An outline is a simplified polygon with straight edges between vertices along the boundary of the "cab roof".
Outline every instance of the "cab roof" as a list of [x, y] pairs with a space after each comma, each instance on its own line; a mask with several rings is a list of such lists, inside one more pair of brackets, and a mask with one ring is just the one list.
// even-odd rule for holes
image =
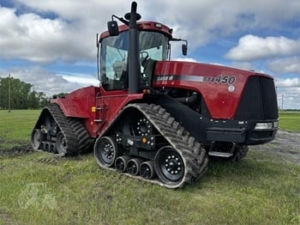
[[[138, 30], [147, 31], [153, 31], [160, 32], [166, 35], [171, 39], [172, 39], [172, 32], [174, 31], [165, 25], [164, 24], [152, 21], [143, 21], [137, 23]], [[129, 30], [129, 27], [126, 25], [124, 24], [119, 26], [119, 32], [123, 32]], [[106, 32], [101, 33], [99, 41], [100, 43], [103, 38], [110, 36], [108, 31], [104, 31]]]

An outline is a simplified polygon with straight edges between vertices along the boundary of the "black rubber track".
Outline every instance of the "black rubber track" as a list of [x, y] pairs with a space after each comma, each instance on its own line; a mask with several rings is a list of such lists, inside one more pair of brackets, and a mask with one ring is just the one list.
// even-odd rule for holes
[[[196, 142], [194, 138], [163, 108], [158, 105], [152, 104], [136, 103], [138, 104], [131, 104], [127, 105], [117, 117], [116, 120], [122, 116], [123, 112], [130, 108], [134, 108], [143, 114], [169, 143], [175, 150], [179, 153], [183, 160], [185, 165], [185, 171], [183, 179], [177, 183], [163, 183], [159, 180], [149, 180], [145, 179], [140, 176], [133, 176], [126, 173], [126, 175], [137, 178], [143, 180], [147, 182], [155, 183], [168, 188], [181, 188], [185, 185], [199, 179], [206, 172], [208, 165], [208, 157], [205, 149], [201, 147], [200, 143]], [[106, 169], [110, 169], [112, 168], [102, 167]]]
[[75, 118], [67, 118], [68, 123], [70, 124], [78, 139], [79, 144], [78, 148], [80, 151], [80, 153], [87, 152], [88, 152], [91, 146], [91, 140], [88, 133], [85, 128], [81, 121]]
[[75, 118], [69, 118], [65, 117], [65, 116], [57, 104], [52, 104], [49, 106], [45, 107], [49, 112], [55, 121], [57, 125], [61, 131], [64, 135], [66, 139], [67, 148], [66, 151], [67, 152], [65, 156], [70, 156], [77, 155], [82, 152], [86, 151], [90, 146], [90, 141], [89, 136], [86, 130], [81, 121]]

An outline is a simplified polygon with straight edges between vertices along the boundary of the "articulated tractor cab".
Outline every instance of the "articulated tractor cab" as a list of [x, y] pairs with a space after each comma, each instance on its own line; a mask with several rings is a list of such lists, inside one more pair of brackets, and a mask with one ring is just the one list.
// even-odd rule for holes
[[[101, 85], [97, 87], [91, 86], [76, 90], [62, 98], [53, 98], [50, 105], [43, 109], [32, 132], [31, 142], [34, 149], [52, 152], [65, 156], [77, 155], [93, 149], [96, 161], [101, 168], [121, 172], [129, 176], [170, 188], [178, 188], [199, 179], [207, 171], [209, 158], [216, 158], [235, 162], [246, 156], [249, 145], [258, 145], [272, 141], [275, 137], [278, 125], [278, 112], [276, 94], [273, 78], [265, 74], [216, 65], [170, 60], [171, 42], [181, 40], [183, 55], [187, 54], [187, 41], [173, 37], [172, 29], [161, 23], [149, 21], [139, 22], [141, 17], [136, 11], [138, 6], [134, 1], [131, 6], [131, 11], [122, 18], [112, 15], [112, 21], [108, 22], [108, 30], [97, 36], [98, 62], [98, 74]], [[119, 27], [117, 20], [122, 23]]]

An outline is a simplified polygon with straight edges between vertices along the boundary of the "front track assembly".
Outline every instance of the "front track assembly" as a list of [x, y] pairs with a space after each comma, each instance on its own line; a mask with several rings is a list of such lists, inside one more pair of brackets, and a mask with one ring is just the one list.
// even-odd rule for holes
[[[206, 151], [164, 108], [154, 104], [137, 103], [127, 105], [119, 114], [114, 121], [120, 121], [124, 112], [128, 110], [137, 110], [144, 117], [141, 121], [145, 123], [150, 123], [161, 137], [165, 140], [165, 144], [154, 149], [154, 158], [150, 159], [129, 155], [124, 152], [119, 144], [120, 140], [117, 132], [113, 129], [108, 128], [109, 132], [106, 132], [96, 140], [94, 147], [94, 153], [98, 164], [103, 168], [121, 172], [129, 176], [160, 185], [169, 188], [180, 188], [187, 184], [199, 179], [204, 174], [207, 169], [208, 161], [208, 157]], [[118, 127], [121, 125], [116, 122], [109, 127]], [[129, 145], [133, 143], [130, 137], [126, 140]]]

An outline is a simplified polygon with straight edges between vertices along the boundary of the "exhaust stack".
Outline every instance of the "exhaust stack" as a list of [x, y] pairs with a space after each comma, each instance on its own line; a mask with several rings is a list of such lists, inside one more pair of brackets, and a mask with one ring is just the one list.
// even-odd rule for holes
[[129, 22], [129, 42], [128, 63], [129, 85], [129, 93], [138, 93], [139, 91], [140, 75], [139, 77], [140, 72], [139, 57], [139, 39], [137, 25], [137, 21], [142, 17], [137, 13], [136, 12], [137, 8], [137, 4], [136, 2], [132, 2], [131, 7], [131, 12], [126, 14], [125, 17]]

